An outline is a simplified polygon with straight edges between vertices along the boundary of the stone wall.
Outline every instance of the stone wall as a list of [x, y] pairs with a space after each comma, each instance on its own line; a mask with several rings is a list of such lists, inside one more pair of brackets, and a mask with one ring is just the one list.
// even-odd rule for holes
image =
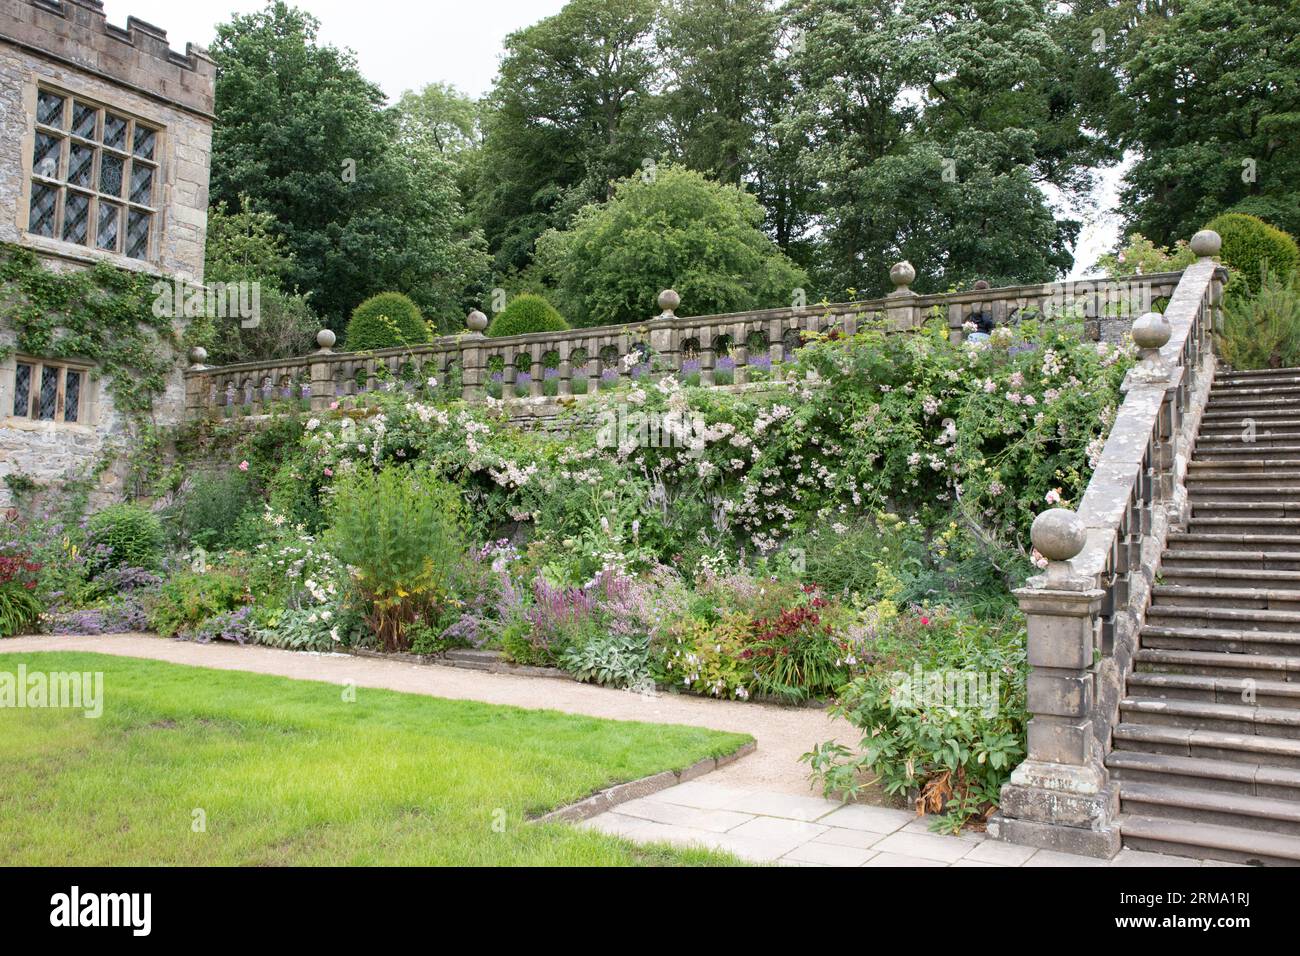
[[[124, 28], [107, 23], [100, 0], [0, 0], [0, 241], [33, 249], [51, 269], [82, 269], [101, 261], [170, 281], [174, 276], [202, 282], [209, 184], [215, 65], [203, 50], [188, 45], [184, 54], [171, 50], [164, 31], [131, 17]], [[153, 206], [157, 210], [150, 253], [145, 260], [28, 233], [37, 95], [42, 86], [158, 128]], [[76, 424], [13, 417], [16, 357], [10, 354], [0, 362], [0, 475], [22, 474], [55, 487], [61, 479], [85, 476], [112, 447], [124, 444], [130, 423], [116, 411], [106, 383], [91, 370], [84, 420]], [[173, 374], [152, 413], [155, 423], [179, 423], [184, 413], [183, 363], [177, 355]], [[104, 474], [94, 497], [97, 504], [121, 494], [124, 469], [120, 463]], [[0, 355], [15, 345], [15, 332], [0, 316]], [[10, 504], [9, 488], [0, 483], [0, 508]]]

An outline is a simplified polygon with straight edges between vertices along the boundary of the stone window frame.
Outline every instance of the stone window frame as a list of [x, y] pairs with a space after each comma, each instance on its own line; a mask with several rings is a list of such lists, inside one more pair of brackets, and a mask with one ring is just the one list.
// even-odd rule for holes
[[[7, 420], [59, 426], [88, 426], [93, 424], [93, 364], [65, 359], [44, 359], [19, 353], [13, 357], [3, 396], [4, 406], [0, 411]], [[54, 375], [54, 405], [48, 418], [44, 416], [42, 393], [48, 371]], [[28, 369], [25, 391], [26, 414], [18, 407], [21, 397], [18, 384], [20, 368]], [[75, 375], [75, 404], [70, 407], [66, 399], [70, 375]]]
[[[29, 135], [24, 148], [24, 189], [19, 202], [20, 230], [30, 238], [88, 252], [156, 266], [160, 257], [164, 207], [163, 160], [167, 128], [162, 124], [139, 116], [96, 97], [79, 94], [62, 85], [37, 78], [31, 90]], [[41, 186], [55, 191], [55, 207], [50, 234], [32, 230], [31, 213], [36, 189]], [[80, 243], [66, 236], [67, 205], [70, 194], [86, 198], [85, 237]], [[57, 167], [53, 177], [37, 169], [35, 159], [37, 144], [42, 136], [58, 140]], [[128, 250], [128, 229], [133, 213], [149, 216], [148, 236], [142, 255], [131, 255]], [[100, 245], [100, 201], [117, 206], [117, 236], [113, 248]], [[104, 156], [121, 161], [119, 195], [101, 191], [101, 175]], [[91, 161], [87, 182], [71, 181], [71, 153], [74, 146], [90, 151]], [[137, 165], [151, 170], [151, 192], [148, 203], [132, 201], [132, 183]], [[60, 97], [63, 102], [58, 122], [41, 122], [42, 93]], [[74, 130], [78, 105], [94, 111], [94, 127], [88, 139]], [[105, 127], [110, 118], [123, 122], [121, 148], [105, 142]], [[153, 132], [153, 149], [148, 155], [136, 152], [136, 129]]]

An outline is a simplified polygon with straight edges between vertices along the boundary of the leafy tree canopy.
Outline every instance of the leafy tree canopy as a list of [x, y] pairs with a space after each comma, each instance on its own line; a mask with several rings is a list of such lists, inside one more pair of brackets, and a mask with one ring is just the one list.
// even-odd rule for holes
[[760, 229], [764, 213], [753, 196], [737, 186], [721, 185], [681, 166], [665, 165], [650, 175], [635, 174], [618, 182], [612, 200], [583, 207], [568, 230], [552, 230], [539, 239], [539, 264], [555, 281], [570, 306], [570, 317], [578, 327], [639, 321], [652, 316], [659, 291], [674, 287], [682, 296], [681, 314], [722, 313], [790, 304], [795, 289], [806, 285], [806, 277]]

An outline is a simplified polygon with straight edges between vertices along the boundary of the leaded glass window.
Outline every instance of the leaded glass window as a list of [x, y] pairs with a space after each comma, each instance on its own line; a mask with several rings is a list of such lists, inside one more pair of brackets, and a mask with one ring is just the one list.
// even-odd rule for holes
[[156, 214], [158, 129], [98, 105], [42, 88], [38, 94], [28, 226], [29, 233], [126, 255], [138, 259], [150, 258]]
[[40, 421], [68, 423], [85, 422], [85, 401], [87, 393], [87, 369], [58, 362], [20, 358], [14, 365], [12, 416]]
[[60, 371], [58, 366], [47, 365], [43, 367], [40, 383], [40, 389], [36, 406], [36, 413], [35, 417], [41, 420], [54, 420], [58, 398], [58, 382]]
[[19, 362], [16, 367], [13, 412], [14, 417], [29, 417], [30, 413], [31, 389], [33, 366], [29, 364]]

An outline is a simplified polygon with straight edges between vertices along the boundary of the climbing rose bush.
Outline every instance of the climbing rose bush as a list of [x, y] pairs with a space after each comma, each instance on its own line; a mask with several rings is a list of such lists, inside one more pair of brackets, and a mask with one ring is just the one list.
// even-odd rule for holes
[[795, 534], [826, 529], [842, 534], [869, 515], [890, 511], [919, 516], [930, 525], [951, 514], [988, 545], [1024, 553], [1028, 527], [1039, 510], [1077, 502], [1113, 421], [1133, 349], [1087, 342], [1079, 325], [1024, 323], [984, 344], [952, 345], [944, 322], [936, 319], [914, 334], [898, 335], [870, 325], [854, 336], [814, 336], [787, 371], [789, 383], [746, 393], [683, 386], [676, 378], [631, 382], [575, 407], [564, 438], [510, 428], [500, 403], [441, 405], [417, 394], [370, 394], [365, 408], [341, 408], [308, 421], [299, 453], [286, 467], [287, 482], [320, 498], [335, 480], [354, 469], [418, 463], [459, 487], [478, 540], [494, 539], [502, 529], [528, 528], [535, 546], [562, 556], [570, 583], [585, 584], [602, 570], [638, 571], [682, 554], [695, 559], [720, 550], [750, 557], [771, 555]]

